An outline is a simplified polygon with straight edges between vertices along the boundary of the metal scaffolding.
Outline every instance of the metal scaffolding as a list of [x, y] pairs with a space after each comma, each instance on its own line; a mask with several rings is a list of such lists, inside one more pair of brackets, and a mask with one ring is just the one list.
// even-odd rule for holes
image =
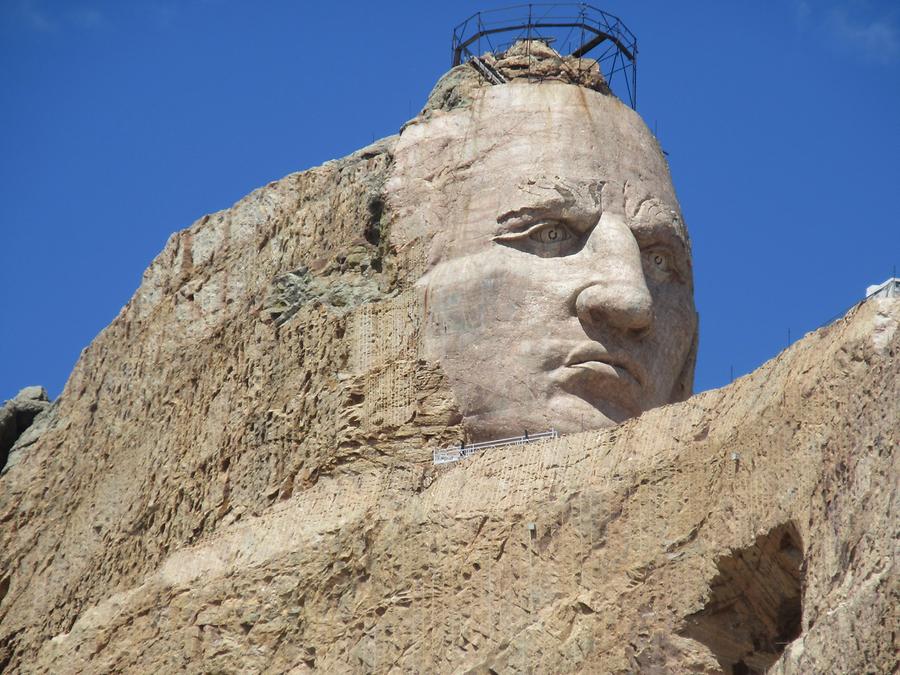
[[578, 58], [589, 57], [597, 61], [608, 85], [619, 97], [627, 100], [632, 108], [636, 108], [636, 71], [637, 39], [618, 17], [587, 4], [534, 3], [478, 12], [457, 26], [453, 31], [451, 64], [455, 67], [488, 51], [498, 54], [519, 41], [538, 40], [553, 45], [557, 52]]

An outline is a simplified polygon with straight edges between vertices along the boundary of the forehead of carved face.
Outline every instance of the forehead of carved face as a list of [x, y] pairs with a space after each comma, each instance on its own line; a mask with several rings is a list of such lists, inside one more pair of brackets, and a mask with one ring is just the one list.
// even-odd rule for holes
[[690, 393], [697, 324], [693, 301], [689, 245], [665, 162], [656, 143], [638, 116], [614, 98], [562, 83], [512, 84], [486, 88], [474, 105], [407, 128], [395, 149], [395, 172], [387, 191], [397, 219], [392, 236], [410, 240], [423, 235], [427, 238], [428, 261], [419, 285], [426, 305], [425, 351], [428, 358], [441, 362], [475, 440], [550, 428], [565, 432], [611, 425], [650, 408], [684, 398]]

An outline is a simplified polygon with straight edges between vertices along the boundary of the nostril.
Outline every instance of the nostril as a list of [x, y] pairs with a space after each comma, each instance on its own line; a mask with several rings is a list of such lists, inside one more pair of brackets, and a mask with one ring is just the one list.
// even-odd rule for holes
[[645, 303], [644, 299], [635, 303], [630, 309], [629, 314], [628, 333], [637, 337], [644, 337], [650, 330], [653, 324], [653, 311], [652, 304], [648, 296]]

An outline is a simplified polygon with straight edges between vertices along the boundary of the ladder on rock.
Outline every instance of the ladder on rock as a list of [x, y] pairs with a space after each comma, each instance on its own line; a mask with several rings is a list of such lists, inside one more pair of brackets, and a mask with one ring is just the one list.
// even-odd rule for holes
[[489, 82], [494, 85], [499, 84], [503, 84], [507, 82], [507, 80], [501, 73], [477, 56], [473, 56], [469, 61], [475, 69], [480, 74]]

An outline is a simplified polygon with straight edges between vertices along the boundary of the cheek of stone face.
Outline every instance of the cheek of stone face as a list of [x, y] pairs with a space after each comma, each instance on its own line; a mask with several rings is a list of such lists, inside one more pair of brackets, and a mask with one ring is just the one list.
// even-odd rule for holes
[[499, 337], [506, 333], [514, 333], [520, 339], [526, 339], [533, 330], [547, 331], [549, 316], [561, 313], [554, 310], [563, 305], [556, 296], [559, 290], [543, 279], [541, 271], [534, 269], [533, 260], [511, 260], [504, 253], [489, 249], [483, 253], [441, 263], [434, 271], [428, 285], [429, 320], [435, 332], [457, 334], [471, 342]]
[[479, 274], [467, 259], [440, 265], [428, 286], [429, 306], [429, 323], [436, 332], [473, 339], [473, 332], [479, 332], [487, 322], [503, 318], [509, 311], [504, 300], [509, 283], [502, 274], [496, 272], [489, 274]]
[[485, 253], [442, 263], [434, 270], [428, 285], [428, 316], [426, 349], [428, 358], [440, 362], [451, 381], [464, 412], [483, 411], [506, 406], [515, 401], [548, 398], [547, 388], [545, 343], [560, 323], [550, 308], [563, 304], [549, 292], [540, 275], [520, 260], [511, 261], [504, 251], [489, 251]]
[[653, 289], [654, 305], [654, 329], [649, 337], [637, 347], [639, 357], [647, 370], [649, 387], [645, 395], [644, 407], [648, 408], [669, 403], [673, 388], [681, 373], [690, 352], [696, 328], [696, 317], [688, 287], [679, 284]]

